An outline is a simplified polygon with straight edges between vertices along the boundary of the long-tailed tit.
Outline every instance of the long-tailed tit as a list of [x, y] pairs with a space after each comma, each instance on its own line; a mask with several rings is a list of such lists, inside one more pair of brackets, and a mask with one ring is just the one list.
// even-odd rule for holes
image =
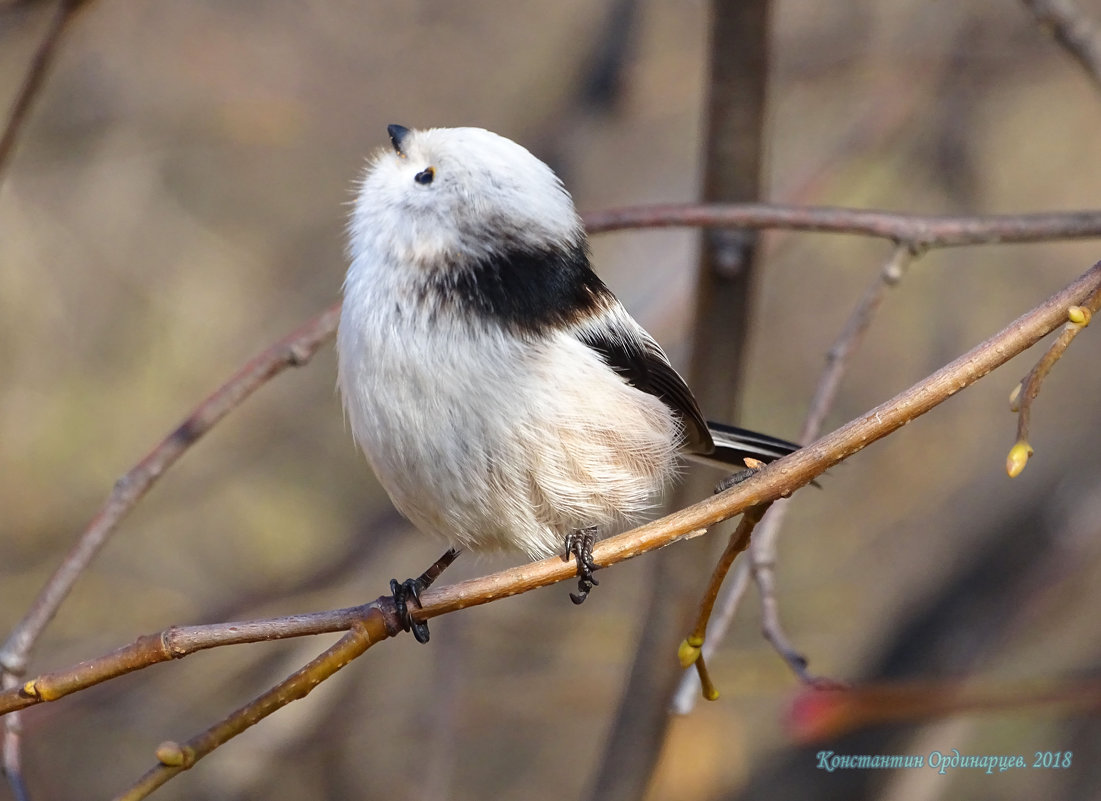
[[[339, 382], [351, 429], [397, 509], [419, 529], [448, 541], [454, 550], [519, 550], [534, 558], [560, 553], [577, 558], [580, 602], [595, 583], [591, 550], [594, 540], [622, 530], [651, 513], [677, 471], [679, 453], [743, 467], [746, 457], [767, 462], [797, 449], [796, 445], [764, 435], [706, 422], [691, 392], [654, 340], [630, 315], [589, 266], [587, 235], [570, 196], [551, 169], [515, 142], [480, 128], [412, 130], [394, 124], [388, 127], [392, 147], [376, 155], [362, 180], [349, 227], [351, 256], [338, 335]], [[411, 624], [404, 598], [421, 588], [412, 581], [393, 587], [406, 624]], [[427, 640], [427, 625], [412, 624], [417, 639]]]

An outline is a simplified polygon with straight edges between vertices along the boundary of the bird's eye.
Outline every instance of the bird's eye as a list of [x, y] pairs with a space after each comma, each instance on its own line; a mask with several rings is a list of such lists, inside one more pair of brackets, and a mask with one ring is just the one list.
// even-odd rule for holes
[[419, 184], [424, 185], [428, 185], [434, 180], [435, 172], [433, 167], [429, 166], [414, 176], [414, 180]]

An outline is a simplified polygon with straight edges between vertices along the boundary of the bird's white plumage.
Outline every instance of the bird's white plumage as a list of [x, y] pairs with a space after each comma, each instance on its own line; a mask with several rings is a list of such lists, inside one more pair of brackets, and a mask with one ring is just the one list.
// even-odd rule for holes
[[[379, 151], [361, 183], [350, 226], [349, 248], [354, 270], [363, 258], [377, 262], [382, 258], [390, 261], [381, 269], [398, 271], [418, 267], [431, 269], [459, 258], [482, 258], [503, 241], [522, 240], [537, 245], [577, 235], [582, 226], [570, 196], [550, 168], [517, 143], [480, 128], [438, 128], [411, 132], [400, 154], [390, 149]], [[431, 166], [437, 173], [431, 185], [418, 185], [413, 176]]]
[[[361, 184], [349, 230], [351, 259], [338, 337], [339, 381], [352, 431], [397, 508], [420, 529], [470, 549], [519, 549], [534, 557], [561, 552], [565, 535], [589, 526], [606, 536], [649, 512], [676, 471], [676, 451], [681, 440], [680, 421], [663, 401], [630, 385], [567, 326], [538, 335], [524, 335], [478, 318], [426, 290], [432, 276], [492, 255], [504, 246], [541, 248], [585, 240], [572, 200], [552, 171], [521, 146], [480, 128], [414, 130], [402, 142], [401, 153], [386, 150], [375, 158]], [[573, 325], [599, 325], [600, 315], [641, 331], [614, 298], [597, 316]], [[430, 166], [435, 171], [432, 183], [423, 186], [413, 178]]]

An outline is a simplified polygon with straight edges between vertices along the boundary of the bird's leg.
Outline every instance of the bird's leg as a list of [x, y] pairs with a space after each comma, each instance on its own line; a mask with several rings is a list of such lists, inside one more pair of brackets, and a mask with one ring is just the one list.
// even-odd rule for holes
[[409, 599], [415, 602], [416, 608], [420, 608], [420, 593], [429, 588], [432, 584], [455, 559], [460, 551], [455, 548], [450, 548], [416, 580], [411, 578], [399, 583], [396, 579], [391, 579], [390, 586], [401, 626], [404, 631], [411, 631], [418, 642], [423, 644], [429, 642], [430, 634], [427, 621], [417, 621], [412, 618], [409, 608]]
[[596, 527], [590, 527], [570, 532], [565, 539], [565, 551], [563, 557], [564, 561], [569, 561], [571, 557], [576, 557], [579, 593], [570, 593], [571, 600], [576, 604], [583, 603], [591, 589], [599, 584], [592, 573], [598, 568], [593, 561], [592, 554], [592, 549], [596, 539]]

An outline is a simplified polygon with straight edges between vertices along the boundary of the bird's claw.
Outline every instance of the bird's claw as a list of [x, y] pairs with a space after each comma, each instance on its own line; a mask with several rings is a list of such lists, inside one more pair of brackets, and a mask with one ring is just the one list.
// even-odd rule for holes
[[565, 543], [564, 561], [569, 561], [571, 557], [575, 557], [577, 562], [578, 588], [578, 593], [570, 593], [570, 597], [573, 603], [578, 605], [584, 602], [592, 588], [599, 584], [592, 573], [598, 568], [593, 560], [592, 550], [596, 537], [596, 529], [589, 528], [575, 531], [566, 536]]
[[391, 579], [390, 588], [395, 604], [400, 624], [404, 631], [411, 631], [416, 641], [423, 644], [429, 642], [430, 634], [427, 621], [418, 621], [413, 619], [410, 613], [409, 604], [410, 598], [415, 604], [416, 608], [420, 609], [420, 592], [425, 588], [420, 580], [411, 578], [399, 583], [396, 579]]

